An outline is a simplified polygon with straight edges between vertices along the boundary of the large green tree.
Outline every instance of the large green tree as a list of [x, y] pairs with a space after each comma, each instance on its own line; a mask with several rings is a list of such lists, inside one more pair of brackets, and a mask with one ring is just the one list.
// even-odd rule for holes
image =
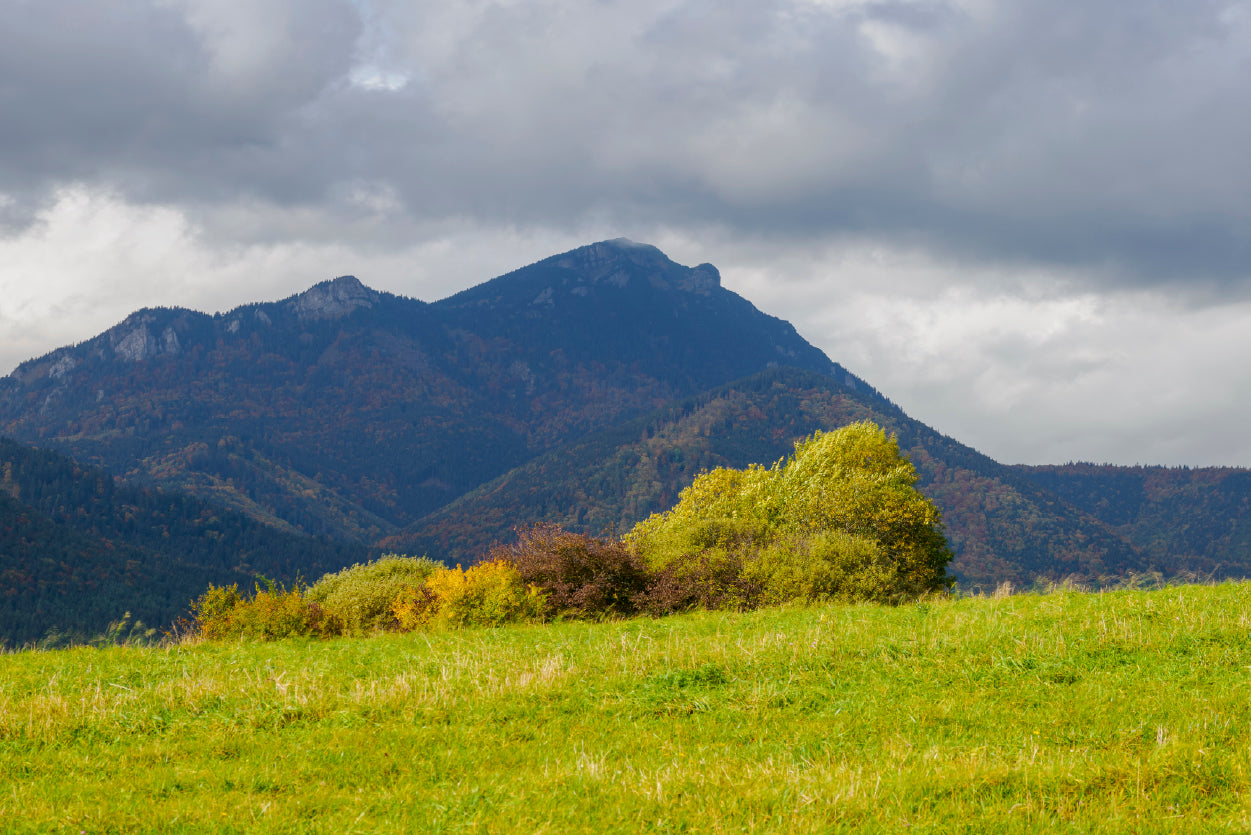
[[950, 586], [945, 570], [952, 557], [937, 507], [914, 487], [918, 477], [913, 466], [900, 452], [896, 438], [871, 422], [858, 422], [831, 432], [819, 432], [796, 444], [794, 455], [767, 468], [755, 465], [743, 470], [719, 468], [698, 477], [672, 509], [649, 517], [628, 533], [627, 542], [655, 569], [726, 562], [727, 558], [741, 563], [744, 576], [754, 581], [768, 602], [799, 598], [866, 599], [888, 601], [914, 598]]

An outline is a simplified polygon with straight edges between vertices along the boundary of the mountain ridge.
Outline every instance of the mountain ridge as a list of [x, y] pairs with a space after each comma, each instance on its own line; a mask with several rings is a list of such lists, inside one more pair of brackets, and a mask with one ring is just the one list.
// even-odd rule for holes
[[533, 455], [707, 388], [780, 363], [851, 377], [784, 323], [720, 286], [715, 268], [678, 266], [657, 249], [617, 240], [561, 253], [432, 304], [376, 291], [345, 275], [281, 300], [245, 305], [214, 315], [173, 308], [144, 308], [92, 339], [28, 361], [0, 382], [0, 433], [44, 446], [139, 481], [193, 492], [261, 518], [280, 520], [297, 530], [369, 541], [388, 534]]

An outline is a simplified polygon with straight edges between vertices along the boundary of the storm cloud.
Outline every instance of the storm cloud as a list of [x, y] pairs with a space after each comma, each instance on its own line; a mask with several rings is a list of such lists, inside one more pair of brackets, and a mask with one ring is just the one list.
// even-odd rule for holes
[[679, 261], [717, 263], [728, 285], [778, 316], [924, 420], [1002, 459], [1251, 464], [1239, 417], [1251, 403], [1251, 371], [1243, 370], [1251, 283], [1251, 12], [1248, 2], [1063, 2], [786, 0], [741, 2], [389, 2], [385, 0], [21, 0], [0, 5], [0, 323], [8, 332], [0, 366], [91, 335], [140, 305], [175, 304], [214, 309], [294, 292], [332, 274], [354, 273], [374, 287], [434, 299], [561, 249], [621, 234], [659, 245]]

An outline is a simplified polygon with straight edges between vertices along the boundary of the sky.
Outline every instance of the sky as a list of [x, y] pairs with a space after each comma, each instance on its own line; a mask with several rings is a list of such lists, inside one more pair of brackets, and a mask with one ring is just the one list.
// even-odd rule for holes
[[286, 297], [334, 275], [353, 274], [373, 288], [431, 301], [558, 252], [618, 235], [656, 245], [681, 264], [715, 263], [727, 287], [794, 324], [802, 335], [923, 422], [1004, 462], [1251, 466], [1251, 0], [456, 0], [0, 0], [0, 376], [24, 360], [90, 338], [143, 306], [180, 306], [211, 312]]

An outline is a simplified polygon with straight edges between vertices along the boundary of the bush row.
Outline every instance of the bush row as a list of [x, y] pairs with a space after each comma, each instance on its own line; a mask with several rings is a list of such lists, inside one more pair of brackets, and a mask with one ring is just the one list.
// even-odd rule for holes
[[194, 604], [198, 633], [206, 637], [273, 637], [484, 625], [559, 617], [596, 618], [646, 613], [657, 616], [696, 608], [745, 609], [794, 601], [901, 602], [950, 589], [946, 568], [952, 556], [936, 506], [915, 489], [916, 473], [893, 437], [874, 424], [863, 421], [798, 442], [793, 456], [769, 468], [719, 469], [699, 475], [673, 508], [642, 521], [620, 541], [593, 538], [546, 523], [518, 529], [516, 543], [492, 547], [485, 561], [466, 570], [449, 568], [427, 559], [388, 557], [326, 576], [306, 590], [269, 587], [246, 599], [234, 588], [212, 588]]
[[468, 568], [448, 568], [429, 559], [388, 556], [367, 564], [354, 566], [326, 576], [311, 587], [296, 586], [288, 589], [276, 584], [258, 585], [251, 597], [240, 592], [237, 585], [223, 587], [212, 586], [192, 604], [191, 632], [203, 638], [268, 640], [290, 637], [357, 635], [379, 631], [471, 626], [492, 626], [541, 618], [544, 613], [544, 597], [538, 588], [523, 583], [515, 567], [502, 561], [490, 561]]
[[516, 543], [493, 548], [485, 561], [467, 569], [446, 567], [429, 559], [391, 556], [325, 576], [311, 587], [258, 586], [250, 597], [234, 586], [209, 588], [192, 606], [194, 633], [205, 638], [267, 640], [299, 636], [328, 637], [390, 631], [488, 626], [564, 618], [607, 618], [641, 614], [658, 616], [700, 608], [741, 610], [793, 601], [872, 600], [879, 589], [874, 552], [852, 537], [828, 535], [785, 546], [754, 547], [751, 535], [730, 523], [704, 526], [685, 556], [653, 570], [624, 543], [569, 532], [548, 523], [519, 529]]

